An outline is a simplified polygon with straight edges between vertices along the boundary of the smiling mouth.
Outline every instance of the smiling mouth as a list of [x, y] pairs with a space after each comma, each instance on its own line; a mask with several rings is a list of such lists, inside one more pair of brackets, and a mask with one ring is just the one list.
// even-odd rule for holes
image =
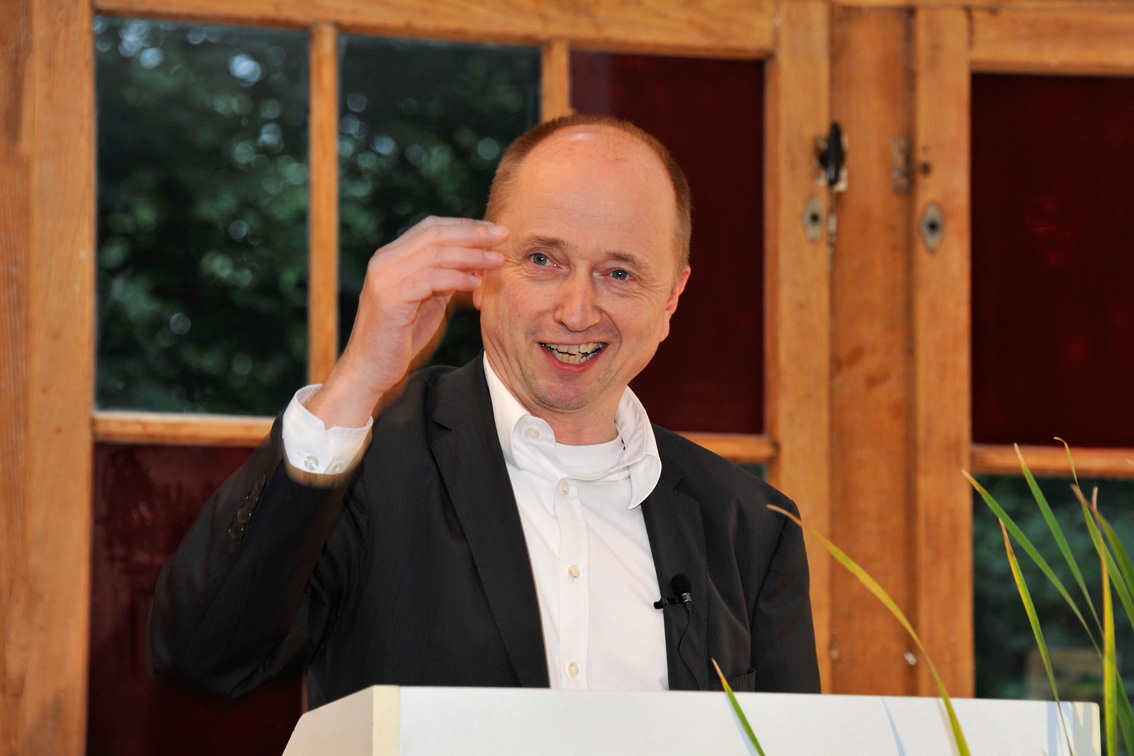
[[564, 363], [577, 365], [591, 359], [606, 347], [606, 343], [598, 342], [592, 342], [584, 344], [551, 344], [540, 342], [541, 346], [552, 354], [555, 358]]

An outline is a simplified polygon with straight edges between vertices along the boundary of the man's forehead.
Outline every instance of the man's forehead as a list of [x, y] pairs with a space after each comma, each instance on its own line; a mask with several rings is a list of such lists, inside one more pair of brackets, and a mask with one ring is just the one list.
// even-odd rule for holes
[[561, 154], [591, 155], [612, 161], [632, 160], [636, 159], [651, 163], [664, 171], [664, 164], [652, 149], [637, 137], [613, 126], [593, 124], [568, 127], [552, 134], [534, 148], [521, 165], [521, 170], [527, 163], [549, 159]]

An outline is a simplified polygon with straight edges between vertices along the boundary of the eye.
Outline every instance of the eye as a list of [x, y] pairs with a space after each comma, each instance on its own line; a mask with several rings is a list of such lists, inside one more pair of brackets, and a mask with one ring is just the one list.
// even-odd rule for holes
[[631, 274], [627, 271], [623, 269], [616, 269], [611, 272], [611, 276], [616, 280], [622, 281], [626, 281], [631, 278]]
[[545, 253], [536, 252], [529, 255], [529, 259], [537, 266], [546, 266], [551, 264], [551, 260]]

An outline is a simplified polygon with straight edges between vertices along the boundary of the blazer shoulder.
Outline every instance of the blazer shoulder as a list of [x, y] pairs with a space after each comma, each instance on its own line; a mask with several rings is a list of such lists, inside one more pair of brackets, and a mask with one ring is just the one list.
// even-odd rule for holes
[[723, 501], [736, 501], [754, 504], [762, 508], [767, 504], [773, 504], [798, 515], [798, 509], [792, 500], [765, 481], [734, 463], [670, 430], [653, 425], [662, 465], [663, 479], [669, 478], [677, 489], [685, 492], [702, 502]]

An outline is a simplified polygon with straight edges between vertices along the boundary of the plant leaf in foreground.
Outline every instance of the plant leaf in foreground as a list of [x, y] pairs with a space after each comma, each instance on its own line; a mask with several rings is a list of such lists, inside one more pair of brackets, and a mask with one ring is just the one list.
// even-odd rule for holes
[[764, 752], [757, 739], [729, 684], [715, 659], [711, 659], [730, 702], [742, 725], [748, 737], [755, 748], [759, 756], [765, 756]]
[[963, 471], [964, 475], [978, 492], [989, 507], [1016, 541], [1020, 545], [1060, 594], [1073, 611], [1086, 631], [1097, 653], [1101, 655], [1102, 651], [1099, 647], [1091, 630], [1079, 608], [1063, 584], [1046, 561], [1014, 521], [984, 487], [979, 483], [967, 472]]
[[767, 505], [768, 509], [783, 515], [801, 527], [804, 531], [818, 539], [827, 551], [854, 576], [880, 601], [903, 626], [920, 651], [930, 669], [941, 697], [945, 705], [956, 745], [961, 756], [971, 756], [950, 698], [933, 662], [927, 653], [919, 637], [902, 611], [884, 589], [859, 565], [833, 543], [817, 531], [789, 512], [774, 505]]
[[1088, 503], [1080, 489], [1073, 487], [1073, 491], [1079, 499], [1090, 537], [1109, 575], [1110, 581], [1114, 586], [1122, 603], [1132, 627], [1134, 629], [1134, 599], [1109, 550], [1104, 543], [1096, 519], [1098, 515], [1096, 503]]
[[1014, 447], [1027, 483], [1037, 504], [1069, 567], [1085, 599], [1096, 624], [1100, 625], [1098, 616], [1076, 560], [1047, 500], [1025, 462], [1017, 443]]
[[1068, 745], [1069, 753], [1073, 754], [1074, 750], [1070, 740], [1070, 736], [1060, 703], [1057, 687], [1050, 659], [1049, 653], [1031, 595], [1020, 569], [1019, 564], [1011, 545], [1007, 530], [1003, 522], [1000, 522], [1005, 544], [1005, 547], [1011, 570], [1019, 592], [1038, 647], [1053, 694], [1063, 729]]

